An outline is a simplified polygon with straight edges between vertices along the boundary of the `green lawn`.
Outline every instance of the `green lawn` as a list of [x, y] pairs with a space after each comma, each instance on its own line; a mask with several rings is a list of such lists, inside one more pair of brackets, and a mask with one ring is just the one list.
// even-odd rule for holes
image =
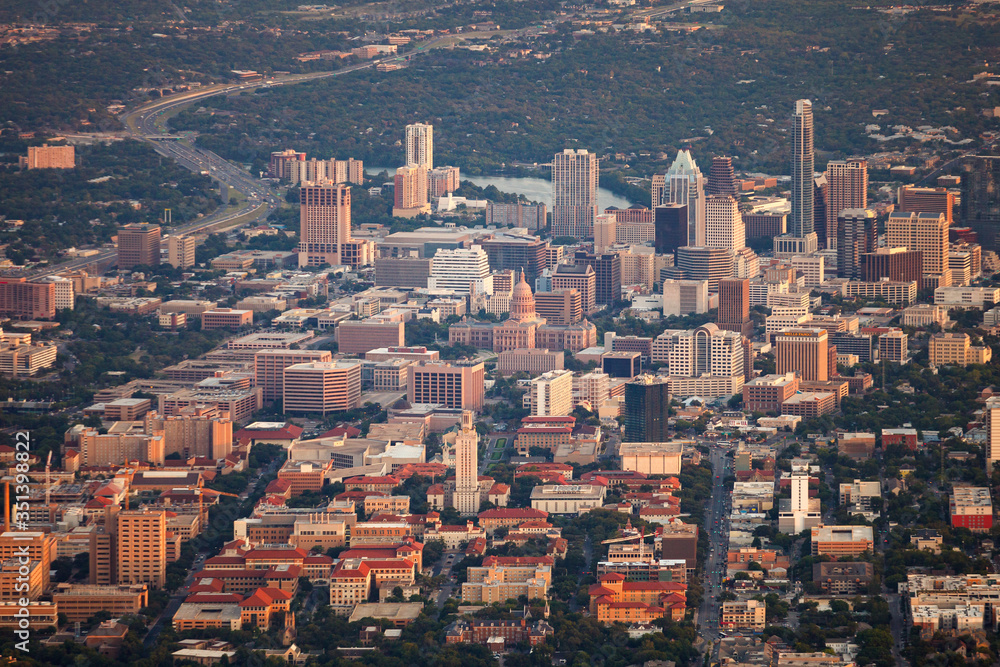
[[503, 455], [503, 451], [493, 451], [490, 456], [490, 459], [494, 461], [498, 461], [502, 459]]
[[508, 438], [500, 438], [496, 441], [495, 446], [497, 448], [501, 448], [501, 449], [506, 447], [507, 439]]

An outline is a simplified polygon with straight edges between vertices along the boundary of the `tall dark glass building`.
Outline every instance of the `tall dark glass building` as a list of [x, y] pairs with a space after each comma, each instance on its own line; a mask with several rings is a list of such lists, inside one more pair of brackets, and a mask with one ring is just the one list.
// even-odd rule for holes
[[625, 425], [624, 442], [664, 442], [668, 440], [669, 399], [667, 379], [647, 374], [639, 376], [625, 385]]

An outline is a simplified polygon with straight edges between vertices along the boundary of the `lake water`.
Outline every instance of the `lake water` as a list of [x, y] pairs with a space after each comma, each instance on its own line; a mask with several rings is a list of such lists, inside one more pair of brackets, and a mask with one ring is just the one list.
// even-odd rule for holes
[[[463, 181], [467, 180], [480, 187], [494, 186], [502, 192], [523, 195], [529, 200], [545, 203], [550, 210], [552, 205], [552, 182], [543, 178], [531, 177], [480, 176], [469, 176], [463, 173], [460, 177]], [[630, 204], [628, 200], [604, 188], [598, 188], [598, 210], [602, 211], [611, 205], [621, 209], [629, 208]], [[370, 175], [375, 175], [386, 170], [390, 175], [394, 175], [396, 168], [376, 167], [368, 167], [364, 170]]]

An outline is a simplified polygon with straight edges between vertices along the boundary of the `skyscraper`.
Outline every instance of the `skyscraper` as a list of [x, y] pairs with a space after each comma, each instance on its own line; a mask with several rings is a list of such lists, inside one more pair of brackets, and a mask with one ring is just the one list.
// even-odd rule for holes
[[690, 152], [686, 150], [681, 150], [666, 173], [663, 197], [663, 203], [683, 204], [687, 207], [688, 221], [688, 245], [695, 246], [705, 245], [705, 181]]
[[798, 100], [795, 104], [795, 112], [793, 116], [793, 145], [791, 169], [791, 235], [801, 238], [814, 232], [814, 149], [812, 104], [810, 100]]
[[603, 253], [611, 246], [615, 244], [616, 240], [617, 218], [615, 214], [597, 214], [594, 223], [594, 250], [598, 253]]
[[406, 167], [423, 167], [428, 171], [433, 170], [433, 126], [423, 123], [406, 125]]
[[706, 188], [706, 195], [717, 195], [739, 197], [739, 192], [735, 176], [731, 157], [725, 156], [718, 156], [713, 158]]
[[854, 280], [862, 280], [866, 273], [864, 263], [864, 254], [875, 252], [877, 245], [877, 235], [875, 212], [862, 208], [848, 208], [841, 211], [837, 223], [838, 236], [837, 241], [837, 264], [839, 277]]
[[478, 435], [473, 422], [473, 411], [466, 410], [462, 412], [461, 427], [455, 438], [456, 485], [453, 500], [455, 509], [463, 516], [474, 515], [478, 513], [480, 505], [480, 498], [478, 480], [477, 452], [478, 446]]
[[998, 242], [998, 231], [1000, 231], [1000, 156], [972, 156], [965, 159], [962, 168], [962, 196], [961, 200], [962, 222], [977, 232], [980, 243], [984, 250], [997, 250], [1000, 246]]
[[745, 226], [736, 199], [730, 196], [720, 195], [709, 195], [705, 202], [705, 243], [708, 247], [721, 248], [737, 251], [745, 247]]
[[553, 188], [552, 236], [570, 236], [578, 238], [592, 238], [594, 220], [597, 213], [597, 198], [598, 164], [597, 156], [584, 149], [568, 149], [554, 155], [552, 176]]
[[830, 161], [827, 165], [826, 175], [827, 181], [826, 212], [826, 247], [833, 249], [838, 241], [837, 222], [842, 211], [849, 209], [867, 209], [868, 171], [867, 161], [862, 158], [852, 158], [845, 161]]
[[408, 166], [398, 168], [394, 176], [394, 196], [393, 217], [414, 217], [420, 214], [430, 212], [427, 187], [428, 181], [426, 168], [422, 166]]
[[752, 324], [750, 319], [749, 290], [749, 279], [731, 278], [726, 278], [719, 281], [719, 296], [718, 319], [717, 323], [720, 329], [737, 332], [749, 337], [752, 330]]
[[898, 188], [896, 211], [903, 212], [930, 213], [944, 213], [948, 222], [952, 225], [955, 202], [955, 194], [943, 187], [932, 188], [911, 186], [907, 185]]
[[734, 275], [735, 253], [730, 249], [701, 246], [685, 246], [677, 249], [675, 256], [675, 265], [682, 273], [684, 278], [691, 280], [707, 280], [709, 291], [717, 291], [720, 280]]
[[344, 264], [358, 265], [356, 253], [345, 246], [356, 247], [360, 244], [351, 244], [351, 202], [350, 187], [342, 184], [306, 182], [300, 186], [300, 222], [299, 267], [327, 265], [333, 266]]
[[688, 245], [687, 209], [685, 205], [675, 203], [661, 204], [654, 207], [654, 246], [657, 254], [672, 254], [680, 247]]
[[1000, 461], [1000, 398], [994, 397], [987, 399], [984, 411], [985, 415], [985, 423], [987, 439], [986, 448], [986, 471], [988, 475], [992, 475], [994, 464]]
[[667, 378], [643, 373], [625, 385], [625, 442], [663, 442], [669, 439], [669, 430], [668, 426], [670, 401]]
[[[912, 251], [922, 252], [924, 283], [923, 287], [942, 286], [942, 284], [931, 285], [937, 278], [946, 274], [950, 278], [948, 254], [949, 243], [948, 238], [948, 224], [944, 213], [901, 213], [893, 212], [889, 217], [887, 224], [886, 244], [888, 248], [905, 247]], [[944, 286], [951, 285], [947, 281]]]

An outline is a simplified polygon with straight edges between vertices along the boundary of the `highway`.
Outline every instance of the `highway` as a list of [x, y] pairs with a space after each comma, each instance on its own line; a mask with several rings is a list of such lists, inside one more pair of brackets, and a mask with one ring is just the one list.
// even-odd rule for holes
[[[240, 208], [231, 210], [226, 206], [212, 214], [193, 221], [172, 226], [167, 232], [174, 235], [198, 233], [250, 214], [247, 223], [253, 223], [266, 218], [279, 204], [278, 195], [270, 185], [254, 177], [238, 166], [212, 152], [186, 144], [178, 137], [169, 135], [162, 123], [164, 114], [179, 107], [220, 95], [247, 90], [308, 82], [346, 74], [373, 67], [382, 62], [400, 60], [426, 50], [442, 38], [436, 38], [402, 54], [346, 67], [337, 71], [285, 76], [257, 83], [217, 84], [196, 90], [176, 94], [125, 112], [119, 118], [132, 139], [150, 142], [159, 154], [177, 161], [181, 166], [196, 172], [207, 172], [212, 179], [230, 186], [244, 195], [247, 199]], [[36, 269], [23, 274], [31, 280], [67, 271], [110, 262], [116, 256], [117, 250], [113, 248], [100, 249], [98, 254]]]
[[[732, 462], [728, 455], [728, 447], [714, 442], [711, 446], [710, 457], [713, 473], [712, 495], [704, 527], [709, 538], [710, 552], [705, 564], [703, 577], [704, 587], [704, 599], [699, 610], [698, 622], [700, 627], [700, 635], [707, 641], [712, 642], [719, 637], [719, 615], [721, 604], [718, 599], [723, 590], [722, 586], [726, 576], [728, 543], [728, 519], [730, 511], [730, 498], [724, 482], [732, 471]], [[711, 650], [714, 658], [715, 646]]]

